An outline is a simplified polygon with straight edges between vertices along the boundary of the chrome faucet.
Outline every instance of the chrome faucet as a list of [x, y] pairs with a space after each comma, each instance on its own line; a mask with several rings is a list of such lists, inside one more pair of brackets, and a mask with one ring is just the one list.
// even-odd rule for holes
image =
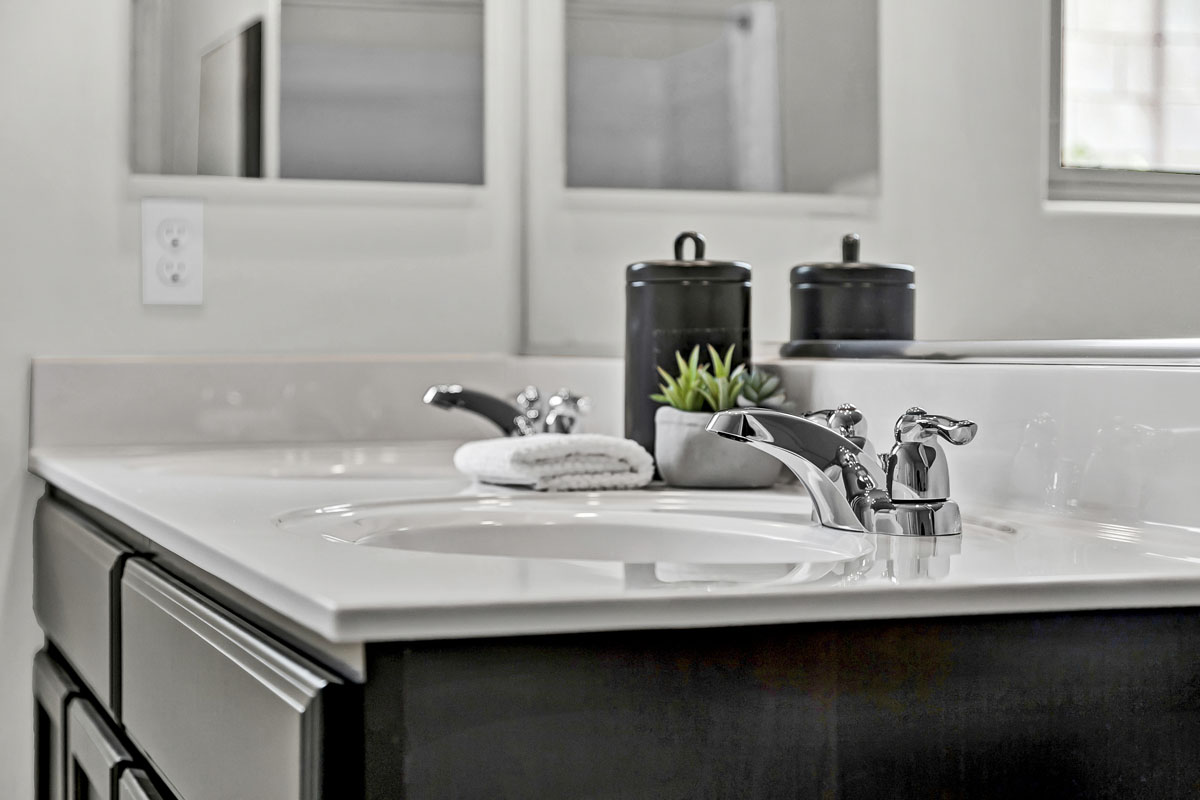
[[[856, 406], [846, 403], [834, 408], [808, 412], [802, 415], [806, 419], [817, 422], [844, 436], [860, 448], [871, 463], [879, 463], [877, 452], [867, 437], [867, 423], [863, 414]], [[839, 477], [835, 474], [830, 477], [835, 480]]]
[[739, 409], [719, 412], [711, 418], [706, 430], [724, 438], [744, 443], [778, 458], [797, 476], [812, 498], [814, 516], [820, 525], [849, 531], [903, 535], [948, 535], [961, 533], [961, 519], [957, 504], [947, 498], [949, 481], [944, 455], [934, 438], [939, 436], [955, 444], [966, 444], [975, 437], [976, 423], [929, 415], [914, 407], [898, 420], [895, 430], [897, 442], [888, 455], [877, 461], [868, 451], [869, 443], [856, 431], [863, 418], [860, 411], [848, 404], [829, 412], [814, 412], [815, 419], [762, 409]]
[[480, 415], [499, 427], [506, 436], [521, 436], [539, 433], [571, 433], [576, 430], [582, 417], [590, 411], [590, 399], [576, 394], [565, 388], [544, 399], [536, 386], [527, 386], [511, 402], [480, 391], [468, 389], [456, 384], [430, 386], [424, 395], [423, 402], [446, 410], [461, 409]]
[[[781, 412], [761, 409], [737, 409], [715, 413], [705, 429], [724, 438], [744, 443], [769, 454], [781, 461], [793, 472], [808, 491], [813, 503], [814, 515], [822, 526], [857, 532], [875, 532], [877, 513], [889, 511], [893, 505], [883, 489], [886, 479], [879, 464], [868, 458], [862, 448], [850, 439], [819, 422]], [[840, 474], [843, 484], [840, 488], [829, 476]]]

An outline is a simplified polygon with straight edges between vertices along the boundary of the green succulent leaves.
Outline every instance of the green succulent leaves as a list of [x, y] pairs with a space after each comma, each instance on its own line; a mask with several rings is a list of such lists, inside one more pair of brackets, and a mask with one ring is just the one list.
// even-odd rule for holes
[[734, 345], [729, 346], [723, 357], [712, 345], [707, 345], [710, 362], [700, 364], [700, 346], [694, 347], [686, 360], [680, 352], [675, 353], [678, 374], [673, 376], [660, 367], [658, 371], [663, 381], [659, 393], [651, 395], [651, 399], [683, 411], [696, 412], [708, 409], [715, 412], [740, 407], [782, 408], [786, 400], [779, 376], [755, 370], [747, 371], [744, 364], [732, 365]]
[[686, 361], [680, 352], [675, 353], [679, 373], [674, 377], [660, 367], [659, 372], [664, 382], [660, 387], [660, 393], [652, 395], [651, 399], [683, 411], [702, 411], [706, 404], [711, 411], [719, 411], [734, 408], [742, 391], [746, 376], [744, 364], [733, 366], [732, 361], [734, 346], [729, 347], [723, 358], [717, 350], [709, 344], [710, 363], [700, 364], [700, 347], [695, 346]]
[[701, 411], [705, 400], [701, 393], [703, 388], [702, 374], [706, 374], [708, 365], [699, 365], [699, 347], [695, 346], [686, 362], [678, 350], [675, 355], [679, 372], [677, 376], [673, 377], [659, 366], [658, 371], [665, 382], [660, 385], [660, 393], [651, 395], [651, 399], [683, 411]]
[[779, 376], [758, 370], [754, 370], [746, 376], [743, 386], [741, 395], [737, 400], [738, 405], [744, 407], [757, 407], [778, 409], [784, 407], [786, 399], [782, 386], [782, 382]]
[[700, 392], [712, 411], [721, 411], [736, 407], [738, 397], [741, 395], [744, 383], [744, 364], [740, 364], [731, 369], [734, 346], [729, 347], [723, 360], [713, 346], [709, 345], [708, 349], [711, 359], [711, 374], [706, 371], [700, 373], [700, 377], [704, 385]]

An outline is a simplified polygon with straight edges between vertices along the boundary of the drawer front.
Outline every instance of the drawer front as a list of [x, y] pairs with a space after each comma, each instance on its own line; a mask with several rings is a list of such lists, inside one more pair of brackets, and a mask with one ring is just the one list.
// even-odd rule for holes
[[130, 765], [133, 758], [90, 700], [75, 697], [69, 704], [67, 718], [67, 796], [73, 800], [115, 800], [117, 793], [117, 781], [122, 769]]
[[46, 651], [37, 654], [34, 664], [35, 736], [35, 770], [36, 796], [41, 800], [66, 800], [66, 771], [64, 754], [66, 745], [66, 718], [68, 702], [81, 693], [80, 688], [59, 664]]
[[121, 583], [123, 720], [127, 732], [180, 800], [226, 800], [234, 797], [261, 800], [315, 800], [321, 796], [322, 774], [323, 693], [336, 679], [278, 646], [148, 563], [136, 558], [127, 562]]
[[49, 639], [59, 648], [94, 695], [107, 709], [113, 711], [112, 682], [112, 570], [129, 550], [78, 516], [52, 501], [42, 499], [36, 512], [34, 532], [34, 610], [40, 624]]

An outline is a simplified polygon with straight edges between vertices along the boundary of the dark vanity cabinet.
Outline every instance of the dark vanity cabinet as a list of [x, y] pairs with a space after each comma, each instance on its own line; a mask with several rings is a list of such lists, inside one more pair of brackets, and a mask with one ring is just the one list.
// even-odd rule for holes
[[112, 596], [121, 567], [133, 551], [96, 525], [54, 503], [44, 501], [39, 504], [35, 518], [34, 553], [35, 582], [33, 603], [36, 617], [48, 640], [68, 654], [72, 671], [100, 704], [111, 710], [117, 707], [114, 669], [119, 653], [114, 646], [117, 618], [113, 615]]
[[79, 685], [59, 662], [47, 652], [41, 652], [35, 658], [34, 666], [35, 748], [35, 780], [38, 788], [37, 800], [65, 800], [66, 769], [65, 764], [67, 711], [69, 703], [81, 694]]
[[151, 565], [135, 558], [125, 568], [120, 587], [122, 675], [122, 722], [130, 738], [183, 798], [199, 800], [238, 797], [272, 800], [291, 800], [339, 797], [348, 784], [333, 779], [341, 767], [325, 745], [334, 743], [333, 725], [347, 709], [338, 707], [340, 680], [327, 671], [276, 644]]
[[361, 797], [361, 750], [354, 732], [362, 708], [358, 689], [201, 594], [161, 568], [149, 554], [102, 529], [77, 510], [50, 499], [42, 499], [35, 520], [35, 612], [47, 638], [47, 649], [36, 657], [37, 800], [136, 800], [174, 797], [180, 800], [313, 800]]
[[70, 703], [67, 715], [65, 756], [67, 797], [71, 800], [115, 800], [118, 795], [118, 783], [124, 769], [133, 766], [133, 757], [112, 725], [105, 718], [91, 700], [81, 697]]
[[163, 796], [145, 771], [137, 769], [129, 769], [122, 774], [118, 786], [117, 800], [164, 800]]
[[111, 724], [68, 670], [61, 658], [47, 650], [37, 654], [34, 664], [35, 732], [35, 780], [38, 800], [163, 800], [163, 796], [147, 772], [138, 768], [115, 725]]
[[46, 498], [37, 514], [37, 610], [49, 643], [35, 664], [38, 800], [419, 800], [442, 798], [829, 798], [1196, 797], [1200, 789], [1200, 616], [1193, 608], [836, 622], [366, 644], [361, 655], [366, 682], [356, 683], [271, 629], [233, 590], [173, 567], [120, 525], [96, 525], [89, 510]]

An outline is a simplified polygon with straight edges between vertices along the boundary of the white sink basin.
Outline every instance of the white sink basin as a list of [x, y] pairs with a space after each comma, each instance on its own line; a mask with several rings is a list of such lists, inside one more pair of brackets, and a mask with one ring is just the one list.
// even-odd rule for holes
[[805, 579], [820, 577], [839, 565], [869, 557], [874, 551], [873, 537], [818, 527], [809, 522], [810, 505], [805, 495], [771, 495], [748, 493], [645, 491], [550, 495], [518, 493], [479, 497], [464, 496], [422, 501], [336, 506], [291, 513], [276, 519], [276, 525], [285, 530], [318, 535], [335, 542], [399, 550], [536, 559], [706, 565], [724, 565], [730, 568], [773, 565], [784, 567], [767, 572], [781, 578], [805, 564]]
[[353, 445], [267, 446], [235, 449], [203, 450], [140, 456], [127, 462], [134, 469], [160, 473], [201, 476], [276, 479], [310, 479], [347, 478], [370, 479], [441, 479], [459, 477], [450, 460], [455, 446], [450, 443], [433, 443], [418, 445], [407, 443], [402, 445]]

